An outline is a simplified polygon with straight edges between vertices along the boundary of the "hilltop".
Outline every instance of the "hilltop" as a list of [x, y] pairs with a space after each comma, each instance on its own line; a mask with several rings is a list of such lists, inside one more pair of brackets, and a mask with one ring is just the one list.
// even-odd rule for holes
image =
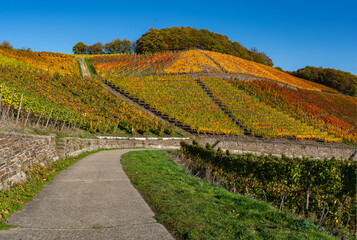
[[205, 29], [198, 29], [187, 27], [174, 27], [170, 28], [164, 28], [159, 30], [157, 29], [151, 28], [136, 41], [136, 53], [151, 53], [167, 51], [177, 51], [195, 49], [199, 49], [218, 52], [235, 56], [270, 66], [273, 66], [273, 61], [263, 52], [259, 52], [255, 47], [249, 50], [240, 44], [241, 43], [231, 41], [227, 36], [209, 31]]

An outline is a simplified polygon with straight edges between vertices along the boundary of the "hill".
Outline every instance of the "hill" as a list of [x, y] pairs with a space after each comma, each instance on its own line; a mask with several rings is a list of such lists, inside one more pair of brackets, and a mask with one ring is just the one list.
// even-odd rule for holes
[[234, 135], [241, 134], [272, 138], [284, 138], [315, 139], [336, 142], [356, 142], [356, 114], [354, 110], [357, 105], [356, 98], [339, 95], [335, 90], [319, 84], [295, 77], [271, 67], [229, 55], [209, 51], [192, 50], [188, 51], [133, 55], [123, 54], [116, 55], [98, 56], [91, 58], [92, 64], [99, 74], [118, 89], [123, 92], [166, 115], [174, 120], [188, 125], [195, 131], [199, 133], [228, 134]]
[[32, 112], [32, 119], [37, 122], [41, 119], [51, 119], [51, 123], [62, 121], [94, 133], [115, 133], [119, 128], [121, 132], [145, 134], [174, 134], [174, 125], [192, 133], [203, 134], [243, 135], [269, 138], [310, 139], [319, 141], [356, 143], [357, 129], [356, 98], [338, 94], [335, 90], [322, 85], [292, 76], [269, 66], [229, 55], [203, 50], [140, 54], [120, 54], [89, 56], [86, 61], [96, 73], [90, 77], [82, 77], [77, 59], [72, 55], [56, 53], [36, 52], [8, 49], [0, 49], [0, 81], [2, 88], [1, 104], [10, 104], [14, 110], [19, 108], [21, 92], [24, 96], [22, 112]]
[[77, 60], [71, 55], [56, 53], [36, 52], [8, 49], [0, 49], [0, 83], [2, 87], [1, 104], [9, 104], [15, 109], [19, 108], [21, 92], [27, 97], [22, 100], [24, 114], [31, 110], [33, 120], [51, 118], [52, 122], [62, 121], [74, 125], [79, 124], [79, 127], [88, 131], [97, 133], [112, 132], [118, 128], [127, 133], [146, 133], [153, 132], [159, 134], [171, 131], [170, 126], [165, 125], [164, 121], [159, 120], [139, 110], [132, 105], [125, 102], [113, 95], [105, 89], [101, 80], [95, 77], [91, 78], [85, 78], [81, 77]]
[[221, 53], [228, 54], [270, 66], [273, 66], [273, 62], [264, 52], [260, 52], [255, 48], [251, 51], [236, 42], [231, 41], [227, 36], [211, 32], [205, 29], [198, 30], [194, 28], [186, 27], [174, 27], [170, 28], [164, 28], [159, 30], [151, 28], [137, 40], [136, 51], [138, 53], [153, 53], [167, 51], [175, 51], [195, 49], [199, 49], [213, 51]]
[[348, 72], [344, 72], [344, 71], [327, 68], [306, 66], [305, 68], [299, 69], [296, 71], [288, 72], [297, 77], [305, 79], [314, 82], [330, 87], [337, 90], [342, 93], [353, 96], [357, 97], [357, 76], [354, 75]]

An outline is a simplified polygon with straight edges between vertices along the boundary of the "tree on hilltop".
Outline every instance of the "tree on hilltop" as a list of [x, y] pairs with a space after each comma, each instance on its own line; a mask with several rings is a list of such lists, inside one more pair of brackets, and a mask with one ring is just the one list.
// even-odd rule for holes
[[104, 45], [104, 50], [107, 51], [105, 52], [110, 54], [117, 53], [129, 53], [131, 50], [131, 42], [128, 40], [127, 39], [121, 40], [118, 38]]
[[5, 40], [0, 44], [0, 48], [4, 48], [11, 49], [14, 47], [10, 44], [11, 43]]
[[213, 51], [225, 54], [228, 54], [267, 65], [269, 66], [273, 66], [273, 62], [264, 52], [260, 52], [255, 48], [251, 51], [236, 42], [231, 41], [227, 36], [211, 32], [205, 29], [198, 30], [194, 28], [186, 27], [174, 27], [170, 28], [159, 29], [151, 28], [138, 39], [136, 51], [138, 53], [152, 53], [166, 51], [171, 51], [195, 49], [199, 49]]
[[82, 42], [79, 42], [73, 46], [72, 50], [74, 54], [86, 54], [87, 52], [88, 46]]
[[103, 49], [104, 51], [104, 45], [100, 42], [98, 42], [92, 45], [88, 46], [87, 50], [88, 52], [88, 54], [102, 54], [104, 53]]

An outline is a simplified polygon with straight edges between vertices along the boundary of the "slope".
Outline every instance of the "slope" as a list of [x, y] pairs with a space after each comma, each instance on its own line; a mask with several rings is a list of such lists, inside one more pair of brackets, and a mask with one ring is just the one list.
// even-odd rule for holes
[[[96, 78], [89, 79], [80, 77], [78, 69], [78, 64], [72, 56], [60, 55], [56, 58], [50, 58], [46, 60], [41, 53], [29, 53], [24, 51], [8, 50], [2, 50], [0, 54], [4, 53], [8, 56], [12, 55], [14, 58], [12, 62], [16, 61], [22, 64], [5, 64], [0, 61], [0, 75], [1, 83], [5, 83], [15, 88], [17, 92], [26, 92], [33, 95], [34, 97], [43, 99], [50, 103], [57, 105], [76, 114], [66, 114], [66, 118], [73, 119], [76, 117], [77, 121], [82, 123], [82, 128], [93, 132], [113, 132], [117, 127], [129, 133], [137, 133], [153, 132], [160, 135], [164, 132], [172, 132], [171, 127], [163, 122], [152, 117], [147, 114], [137, 110], [136, 108], [122, 101], [108, 92], [104, 87], [100, 79]], [[17, 108], [19, 98], [17, 98], [12, 101], [13, 108]], [[54, 66], [48, 71], [42, 69], [49, 66]], [[53, 54], [45, 54], [45, 56], [53, 56]], [[1, 102], [5, 103], [5, 97]], [[25, 67], [27, 66], [36, 66], [34, 67]]]
[[[102, 56], [98, 56], [91, 59], [98, 72], [109, 82], [122, 90], [172, 118], [185, 124], [201, 133], [230, 134], [242, 134], [242, 130], [265, 137], [283, 137], [304, 139], [308, 138], [326, 141], [339, 142], [343, 141], [354, 142], [356, 122], [344, 118], [351, 119], [351, 111], [337, 113], [335, 105], [328, 101], [327, 97], [315, 98], [315, 101], [326, 102], [323, 106], [326, 114], [317, 121], [311, 121], [304, 115], [285, 110], [270, 102], [262, 100], [252, 92], [247, 89], [232, 87], [231, 83], [235, 82], [240, 84], [247, 83], [263, 82], [267, 84], [274, 84], [280, 88], [289, 91], [293, 94], [304, 91], [315, 96], [320, 93], [324, 96], [328, 96], [340, 103], [339, 107], [350, 109], [357, 106], [357, 101], [339, 101], [345, 97], [324, 86], [294, 77], [267, 66], [228, 55], [206, 51], [196, 50], [189, 50], [180, 52], [155, 54]], [[207, 91], [194, 81], [198, 76], [206, 84], [210, 92]], [[247, 78], [253, 80], [260, 79], [265, 81], [238, 81]], [[164, 59], [165, 64], [152, 59]], [[305, 101], [306, 96], [300, 95], [301, 101]], [[230, 84], [221, 78], [230, 79]], [[235, 130], [236, 126], [240, 127], [240, 131]], [[297, 101], [292, 99], [284, 101]], [[210, 76], [216, 77], [211, 80]], [[226, 122], [229, 117], [230, 123]]]

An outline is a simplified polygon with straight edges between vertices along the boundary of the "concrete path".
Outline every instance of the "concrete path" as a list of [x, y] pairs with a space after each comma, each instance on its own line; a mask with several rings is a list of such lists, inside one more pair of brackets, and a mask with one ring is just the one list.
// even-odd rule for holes
[[35, 239], [115, 239], [173, 239], [166, 229], [153, 218], [154, 214], [137, 191], [131, 184], [128, 178], [122, 169], [120, 162], [121, 155], [132, 150], [113, 150], [100, 152], [91, 155], [74, 164], [56, 176], [55, 180], [48, 183], [32, 201], [24, 205], [23, 210], [13, 214], [8, 220], [8, 224], [19, 226], [5, 231], [0, 231], [0, 239]]

